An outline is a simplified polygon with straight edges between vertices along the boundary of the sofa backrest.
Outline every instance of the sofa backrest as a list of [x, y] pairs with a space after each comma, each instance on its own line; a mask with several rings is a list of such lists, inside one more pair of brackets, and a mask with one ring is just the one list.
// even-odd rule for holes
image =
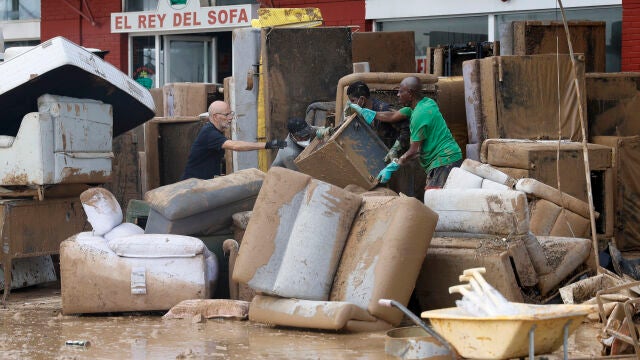
[[330, 301], [342, 301], [354, 304], [367, 311], [374, 316], [396, 326], [402, 319], [402, 314], [399, 310], [379, 305], [378, 300], [383, 298], [392, 299], [407, 305], [418, 276], [438, 220], [438, 215], [415, 198], [403, 196], [368, 196], [363, 198], [363, 203], [353, 223], [334, 279], [330, 297]]
[[312, 178], [307, 175], [283, 168], [275, 167], [269, 170], [256, 200], [252, 215], [246, 229], [233, 272], [233, 280], [245, 283], [255, 290], [270, 295], [311, 300], [328, 300], [333, 279], [353, 220], [361, 204], [361, 197], [338, 187]]

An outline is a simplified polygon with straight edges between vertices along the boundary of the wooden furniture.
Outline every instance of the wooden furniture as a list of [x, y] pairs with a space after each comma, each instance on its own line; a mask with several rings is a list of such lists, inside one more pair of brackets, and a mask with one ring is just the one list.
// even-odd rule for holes
[[10, 291], [12, 278], [11, 273], [13, 259], [47, 255], [58, 254], [60, 243], [68, 237], [81, 231], [85, 228], [86, 216], [78, 197], [39, 200], [25, 199], [10, 199], [0, 200], [0, 240], [1, 244], [0, 259], [4, 273], [4, 292], [2, 301], [4, 306]]

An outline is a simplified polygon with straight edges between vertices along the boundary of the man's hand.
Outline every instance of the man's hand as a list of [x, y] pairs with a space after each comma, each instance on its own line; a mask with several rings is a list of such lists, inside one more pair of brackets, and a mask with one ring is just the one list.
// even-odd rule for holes
[[378, 183], [384, 184], [388, 182], [389, 181], [392, 174], [399, 169], [400, 165], [397, 163], [397, 159], [394, 159], [393, 161], [388, 164], [385, 168], [380, 171], [376, 178], [380, 182]]
[[367, 123], [367, 124], [371, 125], [376, 115], [376, 112], [372, 110], [367, 108], [363, 108], [356, 104], [354, 104], [349, 101], [348, 100], [347, 105], [360, 115]]
[[398, 158], [399, 153], [401, 146], [399, 140], [396, 140], [394, 144], [388, 152], [384, 158], [384, 162], [387, 163], [391, 162], [394, 159]]
[[316, 130], [316, 137], [319, 139], [321, 139], [325, 137], [326, 136], [331, 136], [334, 132], [334, 128], [330, 127], [323, 127]]
[[287, 142], [283, 140], [279, 140], [275, 139], [265, 143], [265, 149], [281, 149], [287, 147]]

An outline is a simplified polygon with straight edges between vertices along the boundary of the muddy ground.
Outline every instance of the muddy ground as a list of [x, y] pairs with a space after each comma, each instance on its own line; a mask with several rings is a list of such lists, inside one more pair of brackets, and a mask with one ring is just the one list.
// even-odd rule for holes
[[[385, 332], [349, 334], [277, 328], [248, 321], [213, 319], [198, 323], [192, 319], [172, 320], [162, 320], [163, 313], [149, 313], [66, 316], [61, 314], [61, 301], [59, 283], [49, 284], [15, 291], [10, 294], [7, 308], [0, 309], [0, 359], [346, 359], [389, 359], [384, 352]], [[599, 357], [601, 347], [597, 340], [599, 324], [583, 324], [569, 340], [570, 358]], [[67, 340], [90, 341], [90, 347], [64, 345]], [[561, 348], [549, 358], [562, 358]]]

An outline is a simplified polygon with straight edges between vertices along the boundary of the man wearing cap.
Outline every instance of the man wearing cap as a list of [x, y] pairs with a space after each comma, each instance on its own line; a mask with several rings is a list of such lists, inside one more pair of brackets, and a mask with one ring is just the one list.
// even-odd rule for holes
[[182, 178], [183, 180], [190, 178], [209, 179], [221, 174], [221, 164], [226, 150], [239, 151], [248, 151], [266, 149], [280, 149], [286, 147], [287, 143], [281, 140], [272, 140], [268, 142], [250, 142], [226, 139], [224, 132], [230, 127], [231, 123], [235, 116], [235, 113], [231, 111], [229, 105], [222, 101], [214, 101], [208, 108], [208, 121], [201, 129], [196, 139], [192, 145], [187, 163]]
[[315, 127], [308, 124], [304, 119], [296, 117], [288, 119], [287, 127], [289, 134], [286, 139], [286, 147], [279, 150], [271, 166], [284, 167], [293, 170], [298, 171], [298, 167], [294, 162], [295, 158], [308, 146], [313, 136], [321, 138], [332, 133], [333, 129], [329, 127]]

